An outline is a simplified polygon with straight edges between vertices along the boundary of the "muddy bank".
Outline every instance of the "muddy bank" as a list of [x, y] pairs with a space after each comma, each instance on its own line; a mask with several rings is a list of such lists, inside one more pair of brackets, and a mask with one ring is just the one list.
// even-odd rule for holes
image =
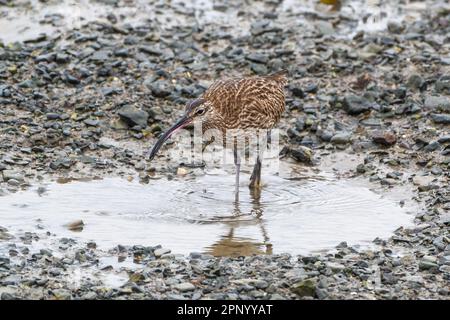
[[[337, 12], [318, 6], [299, 9], [287, 0], [279, 4], [269, 1], [240, 6], [236, 3], [212, 6], [169, 4], [149, 5], [143, 9], [139, 0], [134, 7], [121, 1], [89, 3], [99, 9], [83, 23], [55, 25], [66, 15], [51, 15], [29, 27], [41, 26], [46, 35], [23, 33], [3, 38], [0, 53], [0, 202], [21, 191], [46, 192], [38, 187], [50, 182], [109, 177], [133, 177], [145, 184], [156, 178], [199, 179], [204, 171], [214, 169], [213, 163], [205, 168], [181, 167], [164, 152], [155, 164], [146, 162], [145, 154], [160, 132], [179, 116], [185, 103], [203, 92], [213, 80], [221, 77], [263, 74], [283, 68], [289, 69], [290, 82], [287, 88], [287, 111], [281, 123], [284, 162], [316, 172], [326, 167], [343, 181], [359, 179], [388, 194], [403, 187], [413, 192], [404, 201], [417, 203], [413, 225], [396, 228], [392, 236], [373, 239], [373, 246], [363, 248], [342, 242], [323, 253], [295, 254], [275, 254], [239, 257], [215, 257], [205, 252], [177, 255], [161, 242], [104, 247], [94, 242], [56, 235], [40, 220], [20, 230], [0, 222], [0, 298], [67, 299], [194, 299], [209, 298], [240, 299], [258, 298], [271, 299], [326, 298], [345, 299], [449, 299], [450, 259], [449, 211], [450, 121], [450, 10], [444, 1], [433, 1], [426, 7], [399, 7], [402, 13], [389, 17], [389, 6], [365, 12], [358, 1], [352, 1]], [[27, 3], [0, 1], [1, 23], [6, 24], [27, 12]], [[153, 12], [154, 16], [145, 17], [129, 11], [130, 7]], [[50, 11], [54, 3], [43, 4], [31, 1], [31, 5]]]

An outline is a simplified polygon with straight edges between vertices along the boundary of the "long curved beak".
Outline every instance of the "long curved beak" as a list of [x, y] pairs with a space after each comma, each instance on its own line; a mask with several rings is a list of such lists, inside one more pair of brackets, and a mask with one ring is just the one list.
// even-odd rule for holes
[[154, 146], [150, 153], [149, 159], [151, 162], [155, 156], [164, 143], [169, 139], [171, 135], [191, 122], [192, 119], [188, 117], [185, 115], [178, 121], [160, 137]]

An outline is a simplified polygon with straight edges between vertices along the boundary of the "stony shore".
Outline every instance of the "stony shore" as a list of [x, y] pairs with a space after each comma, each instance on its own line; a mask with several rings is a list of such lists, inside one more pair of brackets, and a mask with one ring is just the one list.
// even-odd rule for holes
[[[151, 5], [156, 18], [125, 24], [126, 16], [113, 14], [123, 3], [119, 1], [97, 1], [109, 14], [76, 29], [34, 37], [22, 42], [0, 44], [0, 199], [37, 183], [48, 180], [137, 175], [143, 183], [156, 174], [176, 174], [178, 167], [168, 167], [160, 173], [145, 158], [145, 153], [163, 128], [179, 116], [185, 103], [201, 94], [213, 80], [221, 77], [263, 74], [288, 68], [290, 81], [287, 87], [287, 110], [280, 125], [285, 154], [301, 165], [317, 165], [337, 154], [359, 155], [362, 160], [350, 168], [336, 170], [344, 178], [362, 177], [386, 190], [402, 185], [410, 187], [419, 206], [413, 228], [399, 228], [389, 239], [374, 239], [374, 248], [361, 250], [342, 243], [330, 252], [304, 256], [282, 254], [241, 257], [216, 257], [206, 254], [175, 255], [160, 246], [119, 246], [106, 251], [97, 249], [95, 242], [79, 243], [73, 239], [55, 237], [46, 230], [32, 229], [16, 235], [0, 224], [0, 299], [450, 299], [450, 7], [443, 1], [436, 1], [416, 19], [387, 23], [386, 28], [376, 32], [355, 31], [363, 17], [350, 11], [296, 12], [269, 0], [239, 7], [215, 5], [211, 10], [220, 17], [228, 15], [240, 23], [238, 28], [232, 21], [207, 19], [199, 8], [177, 5]], [[0, 12], [7, 11], [13, 2], [0, 0]], [[48, 24], [55, 24], [56, 17], [48, 17]]]

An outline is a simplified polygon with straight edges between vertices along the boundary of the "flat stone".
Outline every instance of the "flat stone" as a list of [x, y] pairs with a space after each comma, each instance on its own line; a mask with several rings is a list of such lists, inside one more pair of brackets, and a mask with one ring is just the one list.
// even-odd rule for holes
[[437, 270], [439, 267], [440, 266], [436, 263], [426, 260], [421, 260], [419, 263], [419, 270]]
[[327, 263], [327, 267], [328, 267], [334, 272], [340, 272], [344, 270], [345, 268], [345, 266], [343, 264], [331, 262], [329, 262]]
[[432, 110], [438, 110], [446, 112], [450, 112], [450, 98], [445, 96], [427, 96], [425, 99], [424, 104], [425, 108]]
[[440, 124], [450, 124], [450, 114], [431, 114], [431, 117], [434, 122]]
[[415, 176], [413, 179], [413, 184], [417, 186], [418, 186], [419, 191], [427, 191], [435, 187], [434, 186], [433, 182], [434, 178], [433, 176]]
[[161, 249], [156, 249], [154, 252], [155, 257], [159, 257], [158, 258], [165, 254], [167, 254], [171, 252], [171, 250], [169, 249], [163, 248], [159, 248]]
[[291, 287], [291, 291], [301, 297], [309, 296], [314, 297], [316, 290], [316, 282], [311, 279], [305, 279], [305, 280], [298, 282]]
[[11, 179], [21, 182], [25, 181], [24, 180], [24, 176], [21, 174], [15, 171], [11, 170], [3, 170], [2, 172], [4, 181], [7, 181]]
[[186, 292], [195, 290], [195, 286], [192, 283], [188, 282], [183, 282], [185, 283], [181, 283], [174, 286], [174, 288], [181, 292]]
[[315, 24], [316, 29], [320, 35], [330, 35], [335, 33], [335, 30], [332, 24], [333, 23], [331, 23], [327, 21], [318, 20]]
[[380, 144], [386, 146], [391, 146], [395, 144], [397, 140], [396, 136], [394, 133], [386, 131], [376, 131], [372, 133], [372, 141], [378, 144]]
[[253, 62], [264, 64], [266, 64], [269, 60], [268, 56], [264, 54], [255, 52], [256, 53], [250, 53], [250, 54], [246, 56], [246, 59]]
[[346, 144], [350, 142], [351, 140], [351, 134], [349, 133], [336, 133], [331, 139], [331, 143], [336, 144]]
[[442, 144], [447, 143], [449, 143], [450, 141], [450, 135], [446, 135], [441, 137], [438, 139], [438, 142]]
[[308, 164], [312, 164], [313, 154], [312, 150], [309, 148], [303, 146], [299, 146], [299, 147], [290, 150], [290, 155], [296, 160], [300, 162]]
[[346, 95], [348, 96], [344, 97], [343, 104], [344, 110], [350, 115], [358, 115], [365, 112], [369, 111], [371, 108], [372, 103], [367, 99], [365, 97], [353, 95]]
[[118, 113], [122, 120], [128, 124], [129, 126], [133, 126], [138, 125], [145, 128], [147, 126], [147, 122], [149, 117], [149, 114], [145, 111], [139, 109], [133, 106], [128, 105], [123, 107], [118, 111]]

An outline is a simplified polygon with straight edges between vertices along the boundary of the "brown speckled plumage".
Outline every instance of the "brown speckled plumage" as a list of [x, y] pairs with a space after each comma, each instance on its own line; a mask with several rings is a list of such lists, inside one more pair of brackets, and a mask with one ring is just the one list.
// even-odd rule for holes
[[233, 78], [214, 82], [206, 91], [201, 98], [205, 104], [209, 104], [211, 108], [203, 120], [203, 130], [214, 128], [224, 131], [228, 129], [249, 129], [253, 128], [266, 129], [273, 128], [279, 121], [281, 116], [285, 109], [285, 100], [284, 87], [287, 83], [286, 72], [282, 71], [266, 76], [261, 76], [242, 78]]

